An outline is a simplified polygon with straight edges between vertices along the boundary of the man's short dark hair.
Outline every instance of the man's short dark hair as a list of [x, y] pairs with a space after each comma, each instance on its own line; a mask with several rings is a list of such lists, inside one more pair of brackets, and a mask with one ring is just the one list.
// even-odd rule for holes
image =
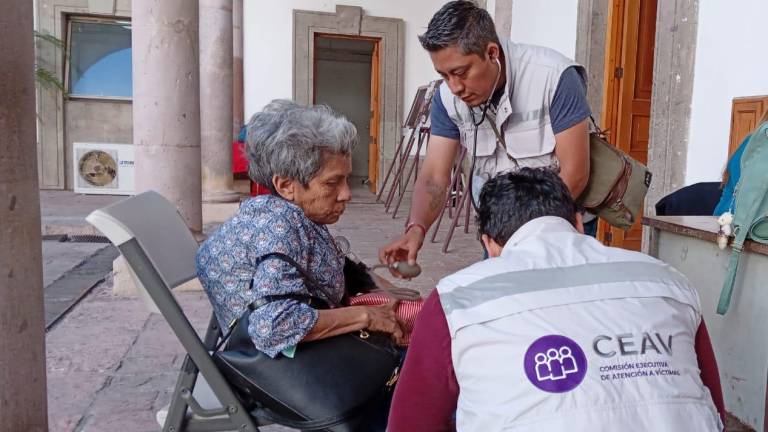
[[534, 219], [545, 216], [554, 216], [563, 218], [575, 225], [578, 208], [565, 184], [554, 170], [547, 168], [523, 168], [517, 171], [501, 173], [486, 183], [481, 191], [477, 216], [480, 235], [486, 234], [502, 247], [516, 231], [526, 223]]
[[483, 57], [488, 43], [493, 42], [500, 45], [493, 21], [487, 11], [477, 6], [473, 1], [452, 1], [445, 4], [431, 19], [425, 33], [419, 36], [419, 40], [423, 48], [430, 52], [435, 52], [454, 45], [458, 46], [463, 54], [476, 54]]

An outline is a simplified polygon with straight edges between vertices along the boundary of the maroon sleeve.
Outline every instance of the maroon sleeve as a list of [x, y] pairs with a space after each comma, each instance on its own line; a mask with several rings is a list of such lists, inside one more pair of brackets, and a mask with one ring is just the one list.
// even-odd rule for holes
[[392, 432], [425, 431], [449, 431], [454, 429], [454, 417], [459, 391], [451, 359], [451, 341], [446, 319], [435, 289], [426, 300], [416, 321], [403, 369], [394, 393], [387, 431]]
[[725, 424], [725, 409], [720, 380], [717, 363], [705, 323], [702, 319], [696, 335], [695, 348], [697, 355], [702, 382], [709, 389], [711, 396], [724, 424]]

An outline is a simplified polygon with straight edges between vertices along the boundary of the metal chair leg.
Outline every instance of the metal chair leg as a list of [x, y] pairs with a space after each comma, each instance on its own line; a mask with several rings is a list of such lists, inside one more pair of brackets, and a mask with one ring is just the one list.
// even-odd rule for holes
[[461, 145], [461, 149], [454, 162], [452, 170], [452, 177], [450, 186], [445, 200], [435, 224], [430, 242], [435, 242], [436, 237], [443, 217], [445, 213], [446, 207], [448, 210], [449, 218], [453, 219], [452, 212], [452, 206], [454, 198], [452, 194], [459, 189], [458, 185], [460, 181], [462, 173], [461, 166], [463, 160], [466, 155], [466, 148]]
[[[473, 208], [473, 202], [472, 191], [468, 191], [469, 199], [467, 199], [466, 209], [465, 214], [465, 220], [464, 231], [465, 233], [469, 233], [469, 227], [471, 216], [471, 215]], [[469, 189], [469, 187], [466, 188]]]
[[388, 182], [393, 171], [393, 169], [401, 155], [402, 148], [406, 138], [403, 134], [399, 143], [395, 151], [392, 162], [389, 167], [386, 175], [382, 184], [381, 188], [377, 194], [376, 201], [379, 202]]
[[398, 164], [387, 198], [385, 202], [385, 212], [389, 212], [393, 200], [396, 193], [402, 194], [402, 175], [408, 159], [408, 157], [413, 146], [415, 134], [418, 128], [414, 128], [411, 133], [404, 151], [399, 159], [395, 159], [393, 163], [397, 162]]
[[[191, 359], [189, 355], [186, 355], [179, 374], [172, 396], [165, 423], [163, 427], [163, 432], [181, 432], [185, 430], [185, 423], [187, 412], [189, 405], [183, 395], [186, 390], [191, 392], [194, 388], [198, 375], [199, 371], [197, 367]], [[207, 349], [213, 350], [221, 334], [218, 324], [214, 315], [212, 314], [203, 342]]]
[[[403, 184], [407, 188], [408, 183], [409, 183], [414, 171], [418, 164], [418, 159], [425, 137], [429, 135], [422, 130], [419, 130], [419, 138], [417, 143], [415, 156], [414, 161], [411, 166], [405, 179]], [[392, 216], [393, 220], [395, 218], [403, 199], [405, 194], [404, 192], [398, 196], [397, 203], [393, 212]]]
[[462, 209], [465, 205], [465, 202], [469, 194], [467, 193], [468, 185], [465, 185], [462, 189], [461, 199], [455, 216], [450, 227], [442, 249], [443, 254], [447, 252], [448, 246], [452, 238], [452, 236], [460, 218]]

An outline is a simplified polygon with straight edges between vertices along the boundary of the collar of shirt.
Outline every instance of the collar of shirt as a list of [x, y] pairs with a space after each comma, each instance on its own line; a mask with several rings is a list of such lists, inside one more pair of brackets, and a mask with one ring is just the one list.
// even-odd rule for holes
[[512, 252], [518, 245], [534, 238], [538, 235], [544, 233], [550, 234], [557, 233], [578, 234], [576, 228], [569, 222], [562, 218], [554, 216], [544, 216], [531, 220], [518, 229], [507, 242], [504, 246], [501, 255], [503, 256]]

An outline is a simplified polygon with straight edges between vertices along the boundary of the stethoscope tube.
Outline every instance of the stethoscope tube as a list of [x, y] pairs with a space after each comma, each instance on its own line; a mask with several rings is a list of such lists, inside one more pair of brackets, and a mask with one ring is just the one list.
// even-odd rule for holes
[[491, 100], [498, 84], [501, 73], [501, 65], [498, 57], [493, 58], [497, 64], [497, 76], [492, 87], [489, 95], [485, 103], [482, 111], [482, 115], [479, 122], [476, 121], [473, 108], [468, 106], [474, 127], [474, 131], [472, 157], [470, 169], [468, 177], [468, 184], [467, 191], [470, 195], [470, 201], [476, 212], [478, 210], [476, 201], [473, 196], [473, 182], [476, 160], [476, 154], [477, 138], [479, 126], [481, 124], [486, 120], [487, 112], [491, 104]]

